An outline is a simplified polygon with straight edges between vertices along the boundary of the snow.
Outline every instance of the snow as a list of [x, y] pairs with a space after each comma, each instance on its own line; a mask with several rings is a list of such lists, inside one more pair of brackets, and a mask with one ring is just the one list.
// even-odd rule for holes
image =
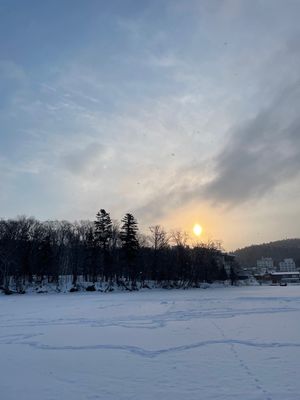
[[272, 272], [271, 275], [279, 275], [277, 276], [286, 275], [299, 275], [300, 273], [299, 271], [285, 271], [287, 272], [282, 271], [280, 272]]
[[131, 293], [83, 293], [0, 296], [0, 391], [2, 399], [55, 400], [135, 399], [194, 400], [204, 399], [283, 400], [299, 399], [300, 383], [298, 376], [300, 353], [300, 286], [257, 286], [253, 287], [214, 288], [186, 290], [147, 290]]

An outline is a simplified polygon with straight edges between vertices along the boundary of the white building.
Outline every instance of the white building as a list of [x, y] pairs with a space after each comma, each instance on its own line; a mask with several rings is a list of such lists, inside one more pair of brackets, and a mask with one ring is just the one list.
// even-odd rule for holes
[[292, 271], [294, 272], [288, 271], [290, 272], [274, 272], [270, 274], [271, 278], [273, 283], [286, 283], [284, 284], [291, 283], [300, 283], [300, 275], [299, 271]]
[[274, 263], [272, 258], [268, 257], [263, 257], [259, 260], [257, 260], [257, 272], [264, 274], [268, 272], [270, 272], [274, 270]]
[[296, 271], [296, 266], [294, 260], [291, 258], [287, 258], [280, 262], [279, 263], [279, 271], [282, 272], [292, 272]]

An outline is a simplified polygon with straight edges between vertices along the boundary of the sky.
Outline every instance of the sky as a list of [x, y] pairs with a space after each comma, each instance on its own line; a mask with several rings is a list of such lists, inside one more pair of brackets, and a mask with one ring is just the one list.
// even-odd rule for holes
[[129, 211], [135, 215], [142, 231], [147, 232], [149, 225], [159, 224], [168, 229], [180, 228], [191, 232], [195, 222], [203, 226], [203, 240], [221, 240], [225, 249], [231, 250], [247, 245], [300, 236], [300, 23], [300, 0], [113, 0], [109, 1], [93, 0], [0, 0], [0, 218], [11, 218], [20, 215], [34, 216], [42, 220], [53, 219], [79, 220], [92, 219], [100, 208], [105, 208], [117, 220]]

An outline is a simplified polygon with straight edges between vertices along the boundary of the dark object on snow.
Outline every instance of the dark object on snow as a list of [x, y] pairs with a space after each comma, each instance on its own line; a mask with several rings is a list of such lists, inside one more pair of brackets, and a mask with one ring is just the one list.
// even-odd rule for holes
[[73, 292], [78, 292], [78, 288], [76, 287], [72, 287], [70, 290], [71, 294]]
[[96, 289], [94, 285], [91, 285], [86, 287], [86, 291], [90, 291], [91, 292], [96, 291]]
[[10, 295], [14, 293], [14, 292], [7, 288], [3, 288], [3, 293], [6, 295]]

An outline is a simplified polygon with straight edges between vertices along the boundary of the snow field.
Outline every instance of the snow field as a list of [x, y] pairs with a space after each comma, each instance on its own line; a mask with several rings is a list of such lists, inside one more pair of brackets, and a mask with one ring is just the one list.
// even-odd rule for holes
[[202, 399], [285, 400], [295, 400], [300, 398], [300, 383], [298, 376], [300, 361], [300, 286], [272, 287], [260, 287], [220, 288], [185, 290], [148, 290], [132, 293], [88, 293], [0, 296], [0, 387], [1, 399], [10, 400], [24, 399], [33, 400], [137, 399], [196, 400]]

